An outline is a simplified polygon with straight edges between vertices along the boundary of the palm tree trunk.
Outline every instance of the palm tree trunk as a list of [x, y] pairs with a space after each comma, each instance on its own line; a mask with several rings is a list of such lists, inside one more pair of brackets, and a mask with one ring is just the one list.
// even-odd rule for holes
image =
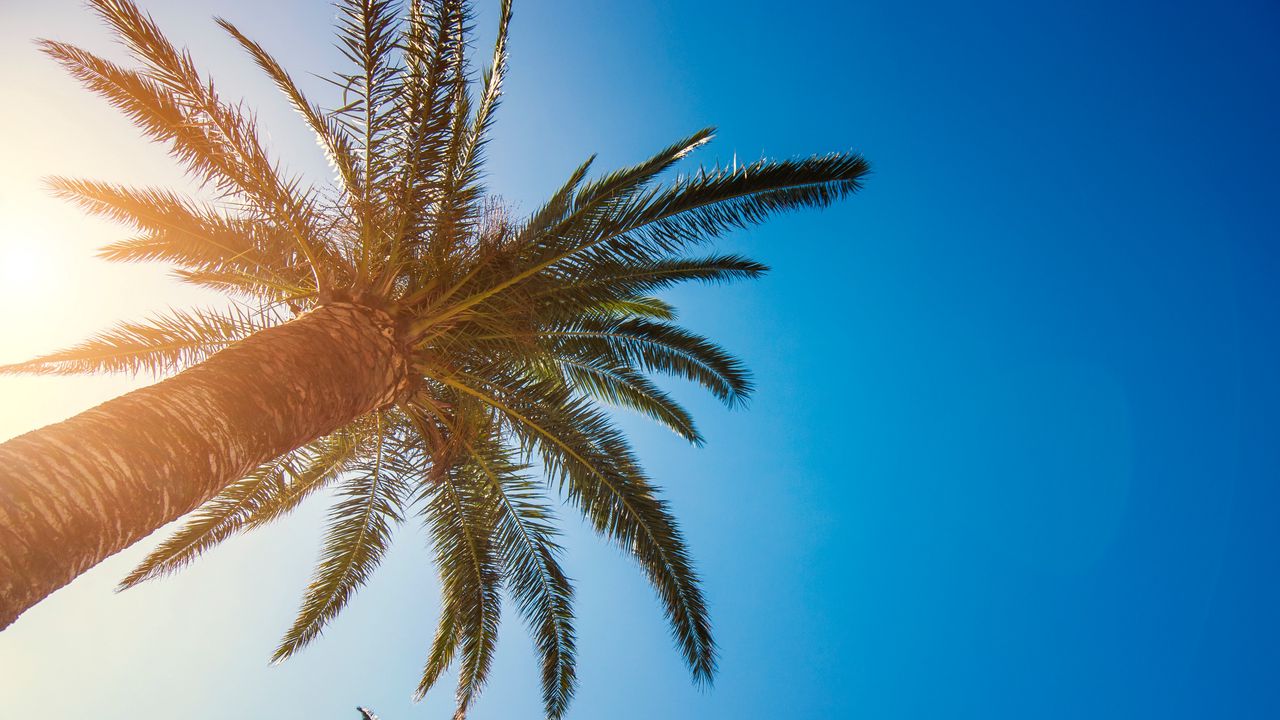
[[74, 417], [0, 444], [0, 630], [12, 623], [18, 615], [95, 564], [191, 510], [262, 463], [314, 439], [398, 398], [408, 387], [407, 363], [394, 323], [383, 313], [347, 303], [326, 304], [288, 323], [258, 333], [174, 377], [107, 402]]

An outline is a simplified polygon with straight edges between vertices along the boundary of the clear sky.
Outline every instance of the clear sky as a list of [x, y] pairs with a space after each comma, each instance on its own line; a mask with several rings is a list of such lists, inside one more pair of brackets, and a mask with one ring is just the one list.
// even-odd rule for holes
[[[1280, 334], [1280, 141], [1280, 12], [1273, 3], [732, 1], [631, 3], [518, 0], [509, 93], [491, 150], [492, 188], [528, 211], [591, 151], [605, 167], [633, 161], [700, 126], [717, 124], [722, 134], [700, 157], [707, 162], [859, 149], [876, 167], [865, 193], [831, 211], [787, 217], [721, 243], [769, 263], [774, 272], [755, 284], [674, 293], [688, 324], [721, 340], [753, 366], [760, 390], [748, 411], [727, 412], [689, 387], [674, 387], [696, 410], [709, 443], [696, 450], [630, 416], [624, 422], [684, 524], [712, 603], [723, 662], [713, 691], [692, 687], [638, 569], [570, 521], [566, 566], [579, 584], [580, 690], [570, 718], [881, 718], [1280, 717], [1280, 522]], [[419, 535], [406, 532], [381, 571], [319, 642], [279, 668], [266, 663], [303, 590], [317, 547], [324, 504], [311, 504], [291, 519], [222, 547], [179, 576], [115, 596], [109, 590], [151, 542], [104, 563], [0, 633], [0, 716], [63, 718], [353, 718], [360, 703], [389, 720], [448, 716], [448, 685], [416, 707], [408, 702], [437, 617], [435, 579]], [[124, 233], [44, 197], [39, 177], [62, 173], [137, 183], [181, 182], [171, 162], [36, 52], [28, 40], [44, 34], [105, 51], [111, 42], [74, 1], [0, 2], [0, 306], [0, 363], [69, 343], [115, 320], [200, 299], [149, 267], [115, 268], [91, 259], [92, 249]], [[329, 6], [322, 2], [144, 2], [173, 37], [188, 44], [229, 95], [246, 94], [290, 167], [323, 173], [323, 163], [301, 124], [208, 19], [223, 14], [273, 50], [297, 76], [334, 69]], [[120, 379], [0, 379], [0, 437], [8, 437], [83, 409], [130, 386]], [[508, 617], [491, 683], [472, 718], [535, 718], [540, 707], [530, 642], [517, 617]], [[494, 3], [482, 2], [481, 25], [488, 36]]]

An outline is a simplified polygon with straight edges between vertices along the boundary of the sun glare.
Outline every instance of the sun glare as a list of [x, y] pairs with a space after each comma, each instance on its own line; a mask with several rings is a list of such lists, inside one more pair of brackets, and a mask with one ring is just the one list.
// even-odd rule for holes
[[31, 239], [17, 234], [6, 233], [0, 240], [0, 296], [8, 302], [19, 302], [33, 299], [44, 292], [50, 282], [52, 266], [52, 259], [49, 253], [34, 245]]

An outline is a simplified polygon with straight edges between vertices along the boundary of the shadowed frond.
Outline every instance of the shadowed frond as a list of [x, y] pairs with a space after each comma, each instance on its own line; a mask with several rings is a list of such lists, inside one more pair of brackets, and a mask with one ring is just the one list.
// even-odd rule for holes
[[601, 533], [632, 553], [644, 568], [662, 600], [676, 638], [696, 679], [709, 683], [715, 668], [715, 650], [704, 600], [681, 537], [668, 510], [639, 469], [623, 436], [611, 425], [603, 414], [569, 395], [561, 387], [544, 382], [503, 378], [507, 382], [487, 383], [470, 374], [451, 378], [440, 377], [443, 383], [496, 409], [508, 420], [511, 430], [526, 446], [537, 450], [548, 473], [559, 479], [568, 496]]
[[743, 404], [753, 389], [749, 375], [740, 361], [712, 342], [675, 325], [638, 318], [604, 318], [587, 316], [570, 325], [548, 330], [541, 335], [557, 355], [580, 356], [586, 355], [609, 359], [618, 365], [675, 376], [700, 384], [728, 406]]
[[744, 257], [732, 255], [717, 255], [703, 258], [666, 258], [645, 262], [603, 262], [586, 272], [567, 272], [560, 274], [532, 293], [538, 301], [552, 302], [571, 311], [585, 309], [613, 300], [659, 291], [683, 282], [724, 283], [761, 277], [768, 270], [766, 266]]
[[701, 446], [703, 438], [696, 428], [691, 415], [668, 395], [647, 378], [626, 366], [608, 365], [593, 356], [584, 357], [577, 360], [561, 356], [559, 362], [573, 388], [578, 391], [604, 402], [637, 411], [664, 425], [691, 443]]
[[529, 467], [520, 463], [515, 454], [490, 436], [467, 445], [470, 460], [489, 483], [489, 490], [498, 501], [494, 532], [495, 539], [502, 552], [504, 576], [535, 639], [542, 661], [542, 691], [547, 718], [558, 719], [565, 713], [576, 687], [576, 636], [573, 628], [572, 587], [556, 558], [559, 552], [551, 508], [545, 503], [533, 479], [525, 474]]
[[[493, 524], [497, 505], [483, 483], [476, 483], [474, 466], [459, 464], [437, 474], [438, 481], [424, 505], [442, 585], [442, 618], [435, 645], [417, 692], [419, 699], [427, 693], [456, 653], [461, 661], [457, 693], [457, 717], [461, 718], [484, 684], [490, 668], [500, 615], [501, 566], [493, 541]], [[451, 640], [455, 648], [443, 647]]]
[[319, 565], [307, 590], [295, 622], [285, 635], [273, 656], [273, 662], [283, 661], [320, 634], [326, 624], [340, 612], [354, 591], [366, 582], [386, 551], [394, 524], [401, 520], [399, 509], [408, 490], [415, 483], [416, 467], [396, 455], [399, 451], [394, 439], [395, 428], [385, 427], [380, 418], [370, 455], [355, 463], [352, 473], [339, 489], [339, 501], [333, 506]]
[[679, 178], [666, 187], [631, 195], [593, 215], [570, 217], [555, 230], [553, 245], [541, 252], [529, 274], [552, 267], [589, 268], [603, 262], [651, 262], [694, 245], [702, 244], [727, 232], [762, 222], [777, 212], [825, 206], [859, 189], [870, 166], [857, 154], [835, 154], [827, 156], [776, 162], [763, 160], [748, 166], [702, 170], [692, 176]]
[[[444, 312], [432, 314], [418, 322], [422, 328], [441, 322], [533, 276], [559, 259], [556, 254], [563, 241], [563, 236], [574, 228], [574, 224], [595, 222], [613, 199], [627, 197], [644, 186], [699, 146], [709, 141], [713, 131], [706, 129], [668, 147], [643, 163], [609, 174], [598, 180], [582, 185], [585, 175], [594, 160], [594, 156], [579, 166], [560, 190], [524, 226], [517, 235], [514, 243], [526, 257], [523, 268], [513, 274], [504, 275], [501, 280], [448, 306]], [[474, 271], [445, 295], [449, 298], [474, 276]]]
[[653, 297], [624, 297], [598, 301], [590, 310], [596, 315], [608, 318], [646, 318], [664, 321], [672, 321], [676, 319], [677, 313], [676, 308], [671, 304], [659, 298]]

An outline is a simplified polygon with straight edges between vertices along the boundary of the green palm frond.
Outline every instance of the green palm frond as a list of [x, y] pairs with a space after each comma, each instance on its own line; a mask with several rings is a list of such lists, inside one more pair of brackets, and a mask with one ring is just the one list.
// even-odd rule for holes
[[[426, 512], [442, 586], [442, 618], [431, 660], [425, 669], [417, 693], [419, 698], [426, 694], [455, 655], [461, 656], [457, 693], [458, 717], [462, 716], [486, 681], [490, 669], [500, 615], [501, 566], [492, 533], [496, 504], [483, 484], [476, 482], [475, 466], [459, 463], [436, 475], [439, 481], [429, 491], [430, 496], [423, 506]], [[451, 640], [455, 647], [446, 649], [442, 646]]]
[[458, 186], [467, 190], [464, 196], [474, 201], [483, 198], [483, 188], [478, 185], [483, 162], [483, 150], [493, 125], [502, 90], [502, 85], [507, 69], [508, 34], [513, 11], [512, 0], [500, 0], [499, 21], [491, 64], [483, 73], [479, 103], [462, 140], [457, 160]]
[[432, 644], [413, 698], [418, 701], [422, 700], [437, 683], [441, 675], [451, 667], [459, 644], [457, 625], [458, 620], [447, 600], [443, 605]]
[[494, 536], [502, 554], [503, 573], [520, 610], [534, 635], [542, 661], [542, 689], [547, 718], [561, 718], [576, 688], [576, 635], [573, 628], [572, 585], [556, 560], [560, 548], [555, 539], [558, 533], [553, 523], [554, 517], [532, 478], [526, 474], [529, 468], [518, 461], [515, 453], [490, 436], [468, 444], [466, 449], [480, 476], [488, 480], [489, 490], [497, 500]]
[[343, 0], [338, 3], [338, 49], [354, 67], [355, 72], [339, 76], [345, 85], [344, 99], [348, 102], [337, 112], [337, 119], [358, 137], [362, 180], [369, 193], [367, 200], [376, 204], [380, 193], [385, 190], [385, 181], [390, 170], [389, 158], [380, 149], [391, 138], [395, 117], [392, 113], [399, 69], [393, 56], [399, 37], [395, 3], [388, 0]]
[[232, 484], [197, 509], [182, 527], [151, 552], [120, 584], [119, 589], [131, 587], [145, 580], [176, 572], [206, 551], [236, 533], [262, 526], [292, 510], [305, 498], [327, 485], [348, 469], [366, 438], [344, 430], [325, 437], [265, 464], [242, 480]]
[[358, 468], [358, 462], [363, 458], [367, 459], [376, 425], [367, 418], [359, 422], [352, 423], [303, 448], [301, 473], [291, 478], [287, 485], [260, 499], [244, 516], [244, 526], [246, 530], [262, 527], [291, 512], [310, 496], [330, 485], [343, 474]]
[[600, 212], [574, 213], [547, 235], [553, 240], [535, 254], [533, 264], [519, 278], [549, 269], [571, 269], [611, 260], [622, 262], [651, 262], [692, 245], [701, 244], [726, 232], [758, 223], [781, 211], [825, 206], [859, 189], [870, 166], [857, 154], [837, 154], [828, 156], [777, 162], [763, 160], [746, 167], [702, 170], [690, 177], [679, 178], [668, 186], [636, 192], [637, 186], [625, 186], [605, 199], [586, 196], [585, 205]]
[[380, 417], [371, 454], [358, 463], [339, 490], [339, 500], [330, 511], [329, 524], [320, 560], [294, 623], [285, 635], [273, 656], [273, 662], [280, 662], [292, 655], [320, 634], [326, 624], [340, 612], [355, 591], [366, 582], [386, 552], [394, 525], [402, 519], [398, 511], [410, 487], [416, 484], [418, 470], [412, 462], [399, 457], [394, 437], [395, 428], [385, 427]]
[[501, 612], [500, 602], [501, 568], [499, 556], [493, 544], [492, 527], [496, 503], [477, 481], [472, 466], [464, 465], [458, 468], [456, 478], [445, 482], [444, 494], [449, 496], [455, 504], [456, 522], [466, 526], [468, 536], [472, 541], [472, 568], [475, 574], [468, 583], [454, 583], [454, 592], [446, 594], [446, 604], [457, 619], [460, 666], [456, 694], [457, 709], [456, 718], [462, 718], [487, 681], [492, 664]]
[[128, 575], [119, 584], [119, 589], [125, 589], [146, 580], [175, 572], [188, 564], [204, 552], [222, 541], [243, 527], [245, 511], [274, 490], [286, 486], [289, 475], [296, 475], [294, 452], [262, 465], [248, 476], [225, 489], [214, 498], [202, 505], [184, 524], [182, 528], [153, 551]]
[[387, 265], [392, 272], [410, 259], [422, 257], [429, 239], [427, 235], [445, 190], [446, 155], [451, 144], [451, 132], [454, 127], [452, 103], [459, 80], [456, 74], [461, 65], [458, 57], [465, 49], [457, 30], [464, 25], [465, 7], [461, 0], [436, 0], [412, 3], [404, 35], [405, 53], [398, 112], [402, 118], [394, 158], [397, 181], [391, 228], [393, 243], [392, 262]]
[[824, 207], [860, 189], [870, 167], [854, 152], [675, 171], [713, 137], [711, 128], [696, 131], [631, 166], [592, 177], [595, 155], [580, 164], [544, 203], [523, 219], [485, 189], [485, 152], [506, 84], [512, 2], [497, 0], [497, 33], [487, 66], [473, 74], [469, 53], [474, 12], [461, 0], [339, 0], [338, 47], [349, 66], [330, 81], [337, 94], [324, 105], [307, 97], [275, 58], [226, 19], [216, 22], [285, 96], [333, 165], [336, 188], [312, 188], [268, 155], [251, 111], [224, 99], [194, 61], [129, 0], [88, 0], [139, 67], [128, 68], [64, 42], [41, 40], [40, 48], [167, 150], [213, 198], [199, 201], [167, 190], [63, 178], [50, 180], [54, 193], [137, 233], [100, 251], [107, 260], [166, 263], [182, 281], [223, 292], [243, 303], [227, 311], [178, 311], [119, 326], [69, 349], [1, 368], [0, 373], [174, 372], [266, 328], [334, 301], [363, 304], [392, 316], [414, 377], [405, 396], [255, 470], [205, 503], [123, 581], [124, 587], [176, 570], [228, 537], [278, 519], [326, 486], [336, 490], [318, 566], [274, 659], [290, 657], [322, 632], [375, 569], [401, 519], [420, 515], [440, 575], [442, 609], [417, 692], [421, 697], [457, 662], [459, 719], [474, 702], [490, 673], [505, 588], [531, 632], [541, 659], [543, 700], [548, 718], [562, 718], [576, 686], [573, 587], [561, 566], [554, 519], [542, 488], [558, 491], [600, 534], [634, 556], [657, 593], [678, 647], [697, 681], [710, 682], [717, 659], [707, 607], [684, 537], [605, 406], [636, 410], [698, 445], [703, 440], [690, 413], [654, 380], [659, 375], [691, 381], [730, 407], [743, 405], [754, 388], [744, 364], [716, 343], [677, 324], [678, 310], [662, 293], [682, 283], [716, 284], [760, 277], [768, 268], [746, 257], [692, 249], [786, 211]]
[[704, 439], [696, 428], [692, 416], [672, 398], [646, 377], [626, 366], [606, 364], [594, 356], [588, 356], [578, 359], [560, 356], [558, 361], [567, 378], [574, 389], [586, 395], [610, 404], [635, 410], [666, 426], [692, 444], [701, 445]]
[[572, 302], [577, 307], [585, 307], [614, 298], [658, 291], [682, 282], [725, 283], [743, 279], [757, 279], [769, 269], [761, 263], [737, 255], [715, 255], [702, 258], [664, 258], [646, 262], [602, 262], [587, 272], [558, 275], [542, 289], [535, 293], [540, 298], [549, 298], [561, 303]]
[[682, 539], [664, 503], [640, 471], [623, 436], [608, 421], [607, 417], [556, 384], [508, 377], [494, 389], [475, 376], [461, 375], [455, 378], [440, 378], [449, 386], [494, 408], [506, 418], [511, 430], [526, 446], [539, 451], [545, 471], [557, 478], [569, 497], [592, 523], [596, 530], [633, 554], [646, 571], [664, 605], [675, 636], [696, 679], [708, 683], [714, 673], [715, 654], [706, 607]]
[[742, 363], [726, 351], [710, 341], [675, 325], [638, 318], [619, 319], [587, 316], [570, 325], [547, 330], [540, 335], [557, 355], [589, 355], [607, 359], [617, 364], [642, 371], [667, 374], [700, 384], [729, 407], [744, 403], [754, 389], [749, 375]]
[[659, 298], [653, 297], [627, 297], [599, 301], [592, 309], [595, 313], [604, 317], [625, 318], [646, 318], [664, 321], [672, 321], [676, 319], [677, 311], [673, 305]]
[[[431, 313], [418, 321], [415, 330], [439, 324], [483, 301], [536, 275], [573, 252], [564, 253], [563, 247], [566, 239], [581, 233], [580, 225], [590, 227], [600, 223], [612, 205], [642, 189], [658, 175], [711, 138], [712, 130], [706, 129], [668, 147], [643, 163], [617, 171], [585, 185], [581, 184], [593, 158], [583, 163], [554, 197], [525, 224], [513, 243], [520, 249], [524, 267], [514, 273], [503, 273], [493, 282], [448, 305], [443, 312]], [[477, 277], [488, 279], [487, 274], [479, 274], [473, 271], [444, 295], [451, 298], [469, 281]]]

